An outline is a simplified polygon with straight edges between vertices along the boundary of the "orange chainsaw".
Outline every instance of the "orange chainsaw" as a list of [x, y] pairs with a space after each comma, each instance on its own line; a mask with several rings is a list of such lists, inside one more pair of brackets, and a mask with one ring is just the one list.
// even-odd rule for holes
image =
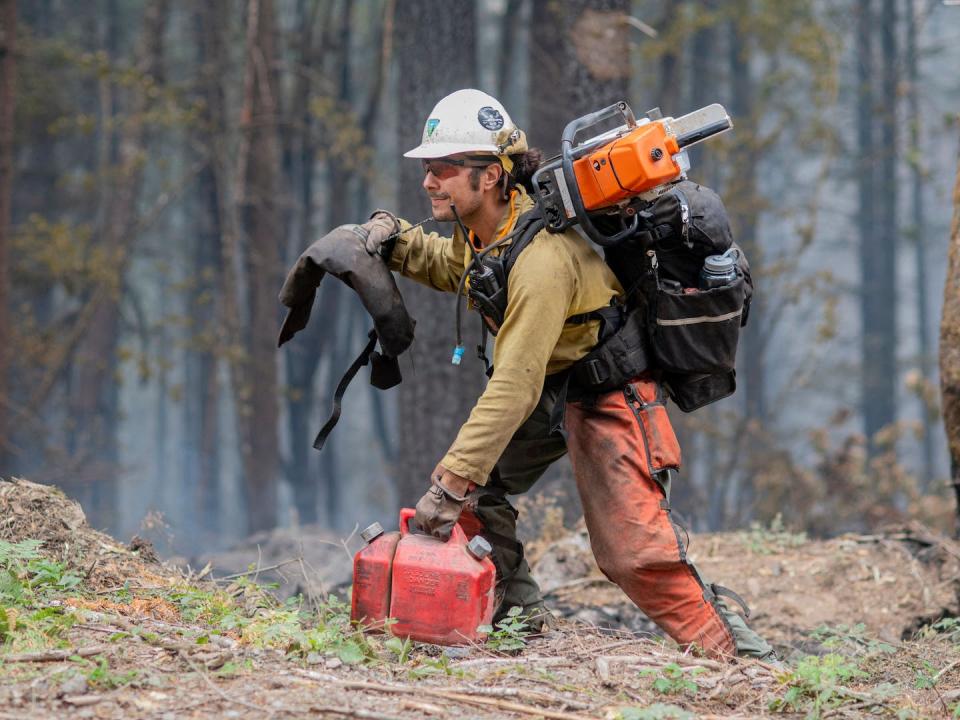
[[[639, 228], [642, 206], [657, 197], [670, 183], [683, 177], [689, 166], [686, 148], [732, 128], [732, 122], [721, 104], [712, 104], [678, 118], [664, 118], [656, 107], [638, 121], [627, 103], [621, 101], [609, 107], [574, 120], [567, 125], [562, 136], [561, 155], [548, 161], [532, 177], [538, 206], [549, 231], [558, 232], [578, 224], [589, 238], [601, 246], [614, 245], [635, 233]], [[577, 144], [575, 136], [582, 131], [619, 116], [625, 124]], [[619, 228], [610, 234], [601, 231], [592, 219], [598, 217], [619, 217]]]

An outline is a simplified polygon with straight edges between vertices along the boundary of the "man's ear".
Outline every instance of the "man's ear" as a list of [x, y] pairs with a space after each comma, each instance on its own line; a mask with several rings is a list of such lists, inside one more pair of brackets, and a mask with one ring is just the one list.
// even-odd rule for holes
[[483, 186], [485, 190], [491, 189], [495, 187], [499, 184], [504, 171], [503, 167], [498, 163], [493, 163], [484, 167], [483, 182]]

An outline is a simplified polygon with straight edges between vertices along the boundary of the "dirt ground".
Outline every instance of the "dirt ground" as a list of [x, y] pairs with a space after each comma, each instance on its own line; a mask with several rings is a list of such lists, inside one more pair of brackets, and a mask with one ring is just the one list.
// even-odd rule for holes
[[[595, 569], [583, 529], [529, 544], [528, 556], [561, 620], [558, 631], [525, 641], [519, 653], [504, 642], [444, 650], [430, 645], [405, 645], [380, 634], [358, 638], [337, 624], [329, 604], [297, 608], [270, 599], [247, 575], [216, 582], [159, 561], [144, 542], [125, 545], [89, 528], [79, 507], [49, 487], [17, 481], [0, 483], [0, 571], [5, 547], [30, 539], [42, 540], [41, 557], [17, 566], [30, 581], [20, 600], [0, 583], [0, 718], [191, 718], [195, 717], [502, 718], [751, 718], [779, 714], [789, 717], [960, 717], [960, 623], [949, 620], [960, 615], [960, 546], [919, 526], [816, 542], [775, 528], [691, 537], [690, 553], [705, 576], [741, 592], [753, 611], [751, 623], [777, 646], [786, 661], [780, 666], [751, 661], [719, 662], [682, 653], [652, 633], [648, 621]], [[941, 633], [923, 629], [940, 620]]]

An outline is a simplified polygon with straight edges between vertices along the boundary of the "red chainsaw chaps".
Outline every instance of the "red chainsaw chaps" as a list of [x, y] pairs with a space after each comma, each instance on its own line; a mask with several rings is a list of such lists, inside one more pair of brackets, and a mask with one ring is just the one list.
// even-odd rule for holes
[[703, 585], [693, 566], [687, 563], [677, 530], [670, 519], [665, 493], [651, 473], [667, 468], [678, 468], [681, 460], [679, 446], [656, 383], [642, 376], [631, 383], [630, 388], [601, 395], [594, 404], [569, 403], [567, 410], [568, 449], [584, 511], [592, 548], [600, 569], [627, 594], [636, 605], [682, 646], [696, 645], [711, 656], [734, 656], [736, 648], [731, 630], [704, 593]]

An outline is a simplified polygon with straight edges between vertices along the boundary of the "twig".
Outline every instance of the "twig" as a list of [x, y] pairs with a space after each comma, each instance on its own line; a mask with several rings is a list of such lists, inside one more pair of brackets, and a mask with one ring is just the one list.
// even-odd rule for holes
[[555, 711], [533, 706], [492, 698], [480, 697], [460, 692], [451, 692], [419, 687], [414, 688], [357, 681], [345, 681], [336, 677], [304, 670], [293, 671], [303, 676], [334, 683], [348, 689], [367, 690], [388, 693], [428, 696], [458, 702], [496, 708], [511, 712], [561, 720], [588, 720], [582, 715]]
[[267, 717], [273, 717], [275, 711], [267, 707], [247, 702], [230, 696], [220, 688], [208, 677], [207, 673], [203, 671], [184, 654], [180, 654], [183, 659], [206, 683], [215, 692], [223, 699], [229, 703], [236, 704], [266, 714]]
[[216, 578], [212, 578], [215, 582], [219, 582], [231, 580], [251, 575], [257, 576], [262, 572], [266, 572], [284, 567], [291, 564], [299, 562], [301, 558], [295, 558], [267, 567], [257, 567], [252, 570], [247, 571], [224, 576]]
[[942, 669], [931, 679], [931, 683], [935, 685], [939, 681], [941, 677], [954, 668], [960, 664], [960, 660], [955, 660], [947, 665]]
[[536, 664], [544, 666], [555, 665], [573, 665], [577, 662], [569, 658], [561, 657], [519, 656], [515, 658], [503, 658], [499, 657], [472, 659], [459, 662], [451, 663], [450, 667], [459, 669], [472, 666], [476, 666], [500, 664], [514, 664], [518, 665], [529, 664]]
[[16, 654], [12, 654], [4, 656], [0, 654], [0, 660], [7, 663], [24, 662], [50, 662], [65, 661], [75, 656], [86, 657], [103, 653], [109, 650], [109, 646], [103, 645], [97, 645], [80, 648], [61, 650], [54, 650]]
[[[367, 720], [404, 720], [398, 716], [382, 714], [377, 712], [359, 709], [350, 709], [339, 707], [311, 705], [309, 709], [309, 713], [322, 713], [324, 717], [328, 714], [350, 717], [361, 718]], [[425, 708], [416, 708], [418, 709], [425, 710]]]

